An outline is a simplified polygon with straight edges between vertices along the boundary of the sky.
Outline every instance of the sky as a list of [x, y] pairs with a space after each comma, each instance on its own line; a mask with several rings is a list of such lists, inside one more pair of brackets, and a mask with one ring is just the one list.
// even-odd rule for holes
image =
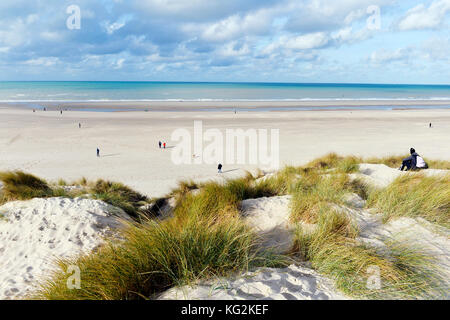
[[0, 81], [62, 80], [67, 81], [197, 81], [375, 83], [450, 84], [450, 0], [413, 1], [359, 0], [105, 0], [0, 0]]

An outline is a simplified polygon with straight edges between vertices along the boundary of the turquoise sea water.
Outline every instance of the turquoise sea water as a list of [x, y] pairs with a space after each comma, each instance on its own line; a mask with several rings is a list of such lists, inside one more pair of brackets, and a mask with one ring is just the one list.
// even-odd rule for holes
[[0, 102], [41, 102], [45, 101], [68, 102], [93, 101], [143, 101], [166, 100], [221, 101], [246, 100], [327, 100], [345, 100], [350, 99], [361, 100], [389, 100], [393, 99], [422, 100], [450, 100], [450, 85], [402, 85], [380, 84], [329, 84], [287, 83], [244, 83], [184, 82], [0, 82]]

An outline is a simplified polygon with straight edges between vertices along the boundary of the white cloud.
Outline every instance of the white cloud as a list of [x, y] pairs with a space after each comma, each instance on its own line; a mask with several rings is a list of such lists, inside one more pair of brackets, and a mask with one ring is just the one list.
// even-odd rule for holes
[[422, 44], [420, 48], [423, 52], [423, 56], [433, 61], [450, 61], [450, 54], [449, 56], [450, 48], [450, 37], [434, 37], [427, 40]]
[[133, 19], [132, 15], [127, 15], [120, 17], [116, 22], [112, 23], [108, 22], [110, 21], [105, 21], [101, 23], [106, 32], [111, 35], [112, 34], [116, 31], [122, 28], [126, 25], [126, 23], [132, 20]]
[[409, 58], [409, 50], [401, 48], [392, 51], [384, 50], [384, 49], [377, 51], [373, 52], [370, 56], [370, 60], [372, 63], [379, 64], [383, 64], [390, 63], [396, 61], [401, 61]]
[[295, 51], [308, 50], [320, 48], [325, 46], [330, 42], [330, 37], [324, 32], [316, 32], [293, 37], [285, 35], [281, 37], [276, 41], [272, 42], [264, 47], [261, 52], [264, 55], [271, 55], [277, 51], [284, 50], [291, 50]]
[[408, 11], [398, 24], [398, 28], [401, 30], [410, 30], [431, 29], [436, 28], [440, 26], [444, 23], [446, 15], [450, 10], [450, 0], [437, 0], [432, 3], [428, 8], [424, 4], [420, 4], [413, 8]]
[[53, 66], [59, 62], [59, 59], [56, 57], [41, 57], [39, 58], [26, 60], [24, 63], [24, 64], [32, 66], [41, 66], [48, 67]]
[[213, 23], [201, 23], [203, 24], [190, 23], [183, 26], [183, 29], [187, 32], [194, 34], [199, 34], [202, 40], [213, 42], [221, 42], [235, 39], [243, 36], [256, 35], [262, 35], [268, 32], [272, 23], [273, 18], [269, 10], [261, 10], [241, 16], [239, 13]]
[[327, 45], [330, 40], [329, 36], [323, 32], [315, 32], [317, 33], [312, 33], [299, 36], [292, 38], [286, 39], [284, 46], [287, 48], [295, 50], [302, 50], [319, 48]]
[[228, 57], [236, 57], [248, 55], [250, 51], [248, 44], [245, 43], [242, 45], [234, 41], [226, 44], [218, 50], [218, 52], [221, 56]]
[[125, 63], [125, 59], [123, 58], [121, 58], [117, 60], [114, 67], [116, 69], [121, 69], [123, 66], [124, 61]]

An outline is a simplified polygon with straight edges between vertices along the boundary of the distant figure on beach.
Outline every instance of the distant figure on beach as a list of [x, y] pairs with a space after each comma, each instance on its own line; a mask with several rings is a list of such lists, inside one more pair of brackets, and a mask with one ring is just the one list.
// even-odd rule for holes
[[43, 111], [46, 111], [46, 108], [44, 106]]
[[163, 146], [165, 150], [166, 147], [166, 143], [164, 141]]
[[33, 109], [33, 112], [35, 112], [35, 109]]
[[218, 173], [222, 173], [222, 165], [220, 162], [218, 165]]
[[61, 116], [63, 112], [61, 109], [60, 112]]
[[160, 142], [159, 140], [159, 148], [161, 148], [162, 144], [161, 140]]
[[423, 169], [427, 169], [428, 167], [427, 163], [424, 160], [420, 155], [416, 153], [414, 148], [410, 148], [410, 156], [402, 160], [402, 165], [399, 169], [401, 172], [406, 166], [406, 171], [411, 170]]
[[429, 128], [433, 127], [432, 126], [431, 121], [429, 124]]
[[81, 128], [81, 123], [79, 123], [79, 128]]
[[97, 157], [100, 157], [100, 151], [98, 147], [97, 150]]

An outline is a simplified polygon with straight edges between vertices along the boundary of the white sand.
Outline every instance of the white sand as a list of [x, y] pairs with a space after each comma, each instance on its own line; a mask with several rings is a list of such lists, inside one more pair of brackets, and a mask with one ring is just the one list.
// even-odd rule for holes
[[247, 224], [254, 228], [255, 232], [262, 238], [261, 248], [269, 249], [279, 253], [284, 253], [292, 247], [294, 225], [289, 222], [290, 209], [289, 204], [290, 204], [291, 196], [281, 196], [277, 197], [267, 197], [256, 199], [249, 199], [241, 202], [241, 209], [244, 220]]
[[251, 299], [266, 300], [310, 300], [347, 299], [344, 295], [336, 291], [331, 281], [325, 277], [308, 268], [297, 265], [290, 265], [289, 267], [280, 269], [270, 268], [260, 268], [252, 272], [248, 272], [240, 277], [231, 279], [224, 279], [222, 278], [205, 282], [193, 287], [188, 286], [170, 289], [161, 295], [159, 299], [166, 300], [173, 299], [182, 300], [186, 299], [197, 300], [247, 300]]
[[[50, 180], [65, 179], [70, 181], [84, 176], [90, 179], [106, 178], [123, 182], [152, 197], [165, 195], [181, 179], [205, 180], [217, 177], [216, 165], [174, 165], [171, 160], [172, 149], [160, 150], [157, 145], [159, 140], [167, 142], [171, 147], [170, 135], [176, 128], [185, 128], [192, 131], [194, 120], [203, 120], [204, 129], [217, 128], [223, 132], [228, 128], [280, 129], [280, 164], [300, 165], [328, 152], [365, 156], [383, 156], [395, 154], [407, 154], [410, 147], [414, 147], [421, 156], [433, 159], [450, 159], [450, 110], [342, 111], [243, 112], [235, 114], [231, 112], [132, 112], [122, 113], [67, 111], [61, 115], [56, 111], [35, 111], [0, 107], [0, 171], [20, 169]], [[223, 177], [232, 177], [243, 174], [245, 169], [255, 169], [258, 165], [225, 164]], [[97, 158], [95, 153], [98, 146], [103, 157]], [[428, 128], [428, 122], [433, 122], [433, 128]], [[83, 128], [77, 128], [80, 121]]]
[[121, 224], [119, 219], [128, 219], [126, 214], [121, 210], [98, 200], [82, 199], [51, 198], [49, 199], [35, 199], [27, 201], [18, 201], [7, 203], [0, 207], [0, 213], [3, 217], [0, 222], [0, 299], [12, 299], [24, 297], [33, 287], [37, 279], [49, 274], [53, 267], [54, 258], [70, 257], [83, 252], [89, 252], [103, 242], [104, 237], [112, 235]]
[[365, 163], [359, 165], [359, 172], [357, 173], [350, 174], [350, 178], [359, 178], [366, 183], [372, 185], [376, 187], [385, 187], [395, 180], [398, 177], [402, 175], [415, 174], [419, 173], [428, 176], [433, 176], [440, 175], [444, 174], [448, 172], [447, 170], [433, 169], [429, 169], [417, 171], [401, 171], [397, 169], [391, 168], [383, 164], [363, 164]]
[[376, 248], [379, 253], [385, 255], [390, 256], [389, 243], [393, 241], [399, 244], [406, 244], [412, 248], [414, 248], [433, 258], [436, 270], [438, 270], [441, 281], [441, 287], [443, 294], [442, 298], [446, 299], [450, 299], [450, 230], [430, 223], [422, 218], [417, 218], [401, 217], [390, 221], [386, 223], [382, 223], [382, 215], [372, 213], [367, 210], [360, 208], [360, 204], [363, 200], [354, 194], [351, 202], [355, 204], [353, 207], [337, 206], [341, 211], [345, 213], [356, 222], [360, 231], [359, 237], [356, 239], [366, 245]]

